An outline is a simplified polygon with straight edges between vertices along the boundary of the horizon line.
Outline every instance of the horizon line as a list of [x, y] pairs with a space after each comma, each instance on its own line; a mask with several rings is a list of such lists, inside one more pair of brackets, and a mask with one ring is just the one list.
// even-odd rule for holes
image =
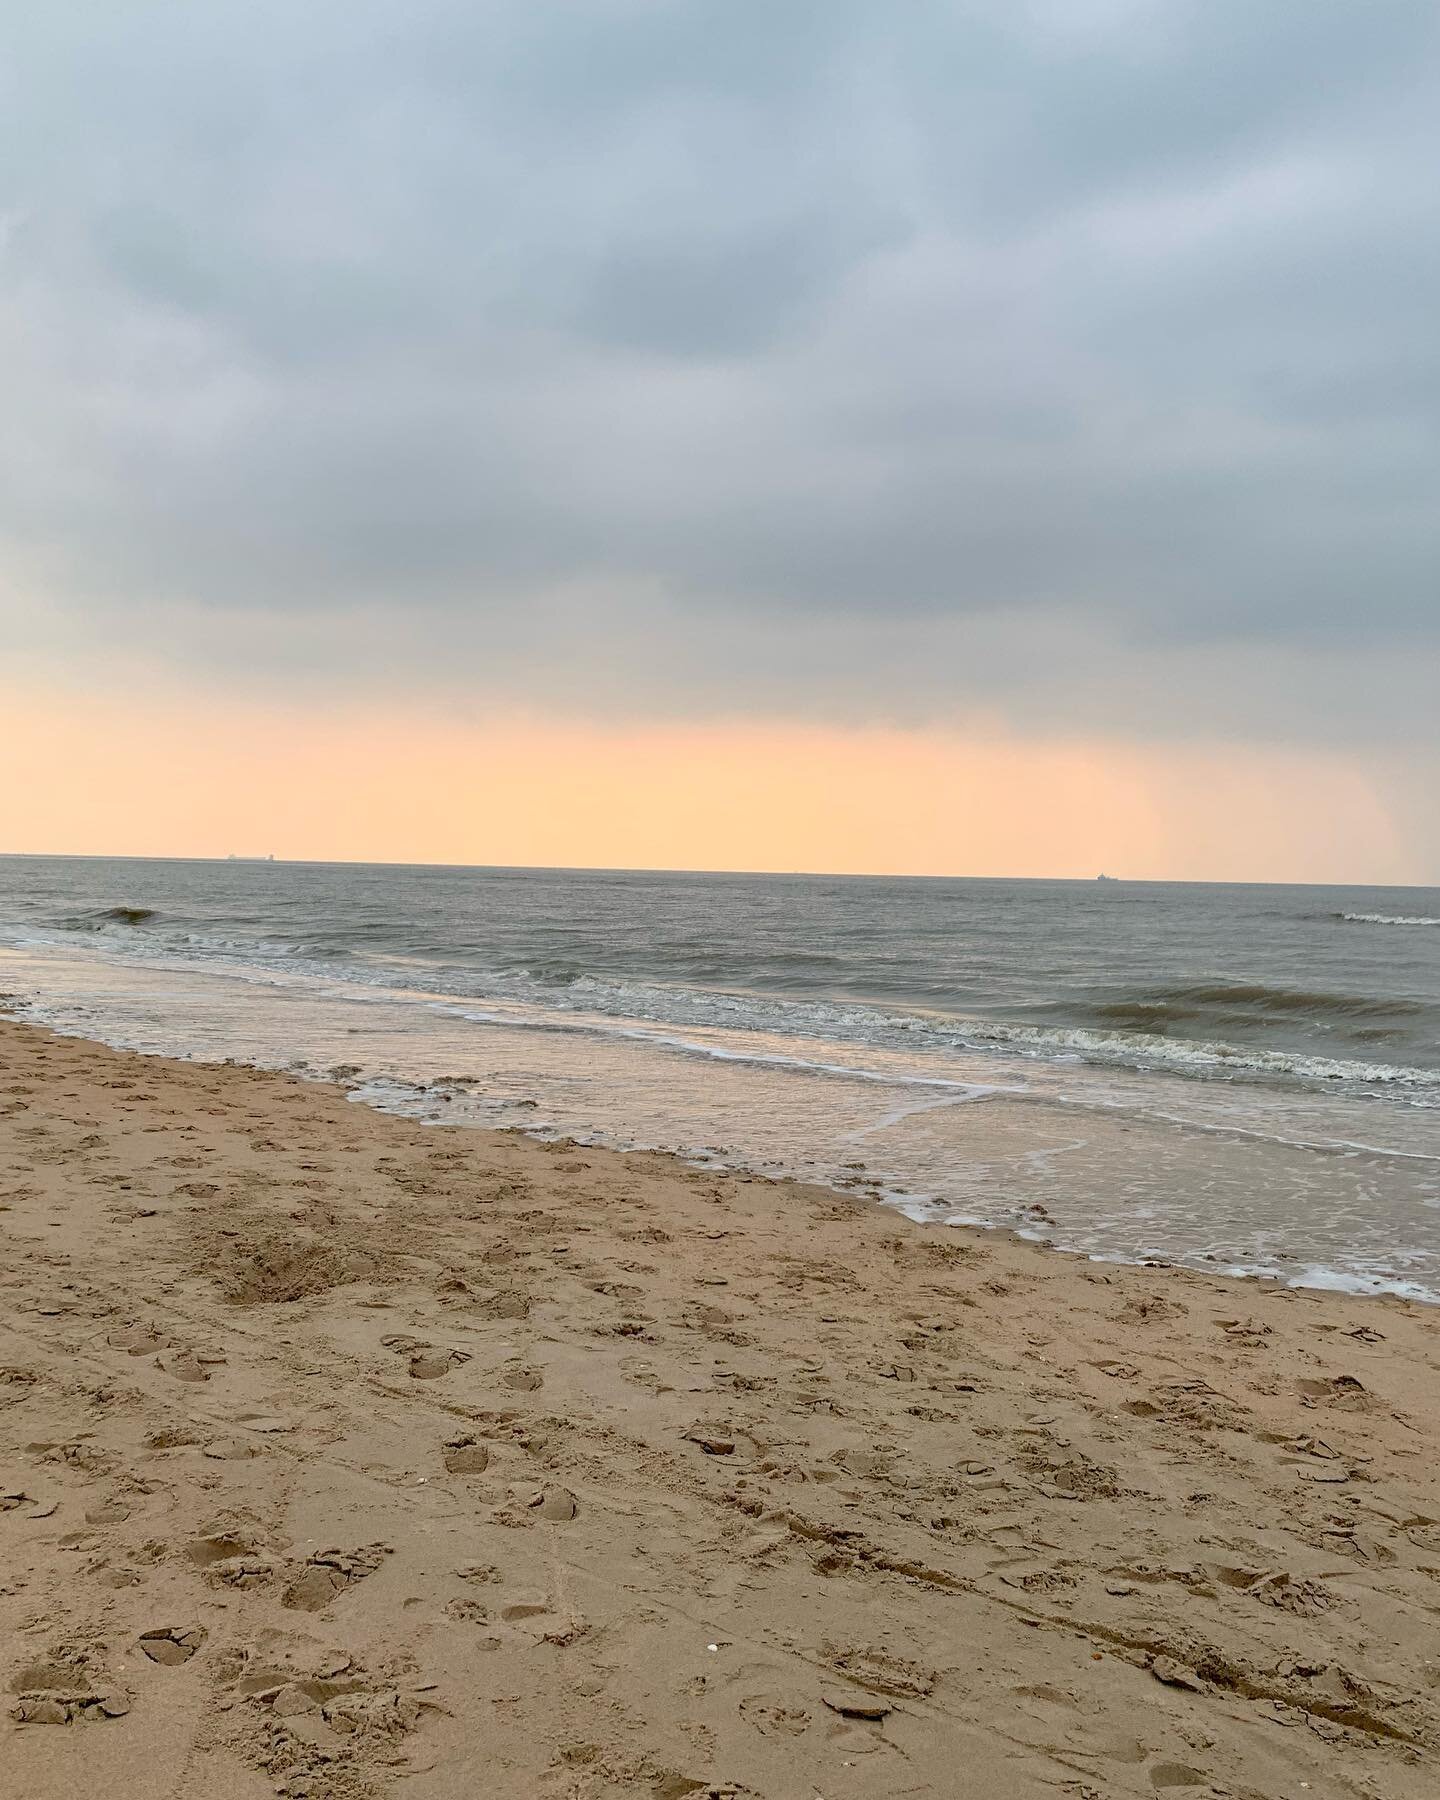
[[206, 855], [0, 850], [0, 860], [48, 860], [141, 862], [309, 868], [400, 869], [519, 874], [588, 874], [733, 877], [749, 879], [880, 881], [964, 881], [1018, 884], [1064, 883], [1091, 887], [1101, 880], [1120, 885], [1305, 888], [1349, 888], [1415, 892], [1440, 891], [1440, 883], [1413, 883], [1342, 881], [1209, 880], [1200, 878], [1110, 875], [1104, 870], [1092, 875], [1059, 875], [949, 874], [918, 872], [877, 872], [811, 869], [760, 869], [606, 865], [415, 862], [397, 860], [317, 859], [231, 853]]

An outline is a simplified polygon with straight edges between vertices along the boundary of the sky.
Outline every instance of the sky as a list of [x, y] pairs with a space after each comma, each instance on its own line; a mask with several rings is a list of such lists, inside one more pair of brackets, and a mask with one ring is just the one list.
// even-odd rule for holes
[[1440, 882], [1440, 210], [1440, 13], [1430, 0], [566, 0], [57, 0], [10, 17], [0, 37], [0, 742], [0, 849], [617, 865]]

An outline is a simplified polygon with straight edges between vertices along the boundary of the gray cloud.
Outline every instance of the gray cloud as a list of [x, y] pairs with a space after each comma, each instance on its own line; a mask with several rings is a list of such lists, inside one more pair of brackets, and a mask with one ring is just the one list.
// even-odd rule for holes
[[380, 680], [529, 700], [949, 718], [983, 703], [1023, 718], [1146, 731], [1249, 729], [1304, 736], [1433, 736], [1425, 671], [1440, 645], [1439, 233], [1432, 193], [1440, 104], [1434, 6], [1349, 0], [993, 0], [883, 8], [853, 0], [490, 0], [61, 4], [14, 22], [0, 84], [0, 352], [8, 375], [0, 432], [0, 572], [15, 595], [12, 644], [43, 656], [137, 648], [229, 680], [347, 686]]

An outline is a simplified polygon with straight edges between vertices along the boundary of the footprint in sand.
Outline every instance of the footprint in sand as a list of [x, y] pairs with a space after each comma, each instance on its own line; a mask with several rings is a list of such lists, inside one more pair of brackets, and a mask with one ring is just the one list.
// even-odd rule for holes
[[549, 1487], [535, 1494], [527, 1504], [544, 1521], [556, 1523], [569, 1522], [576, 1518], [579, 1510], [577, 1498], [570, 1490], [560, 1487]]
[[194, 1351], [187, 1349], [167, 1349], [155, 1357], [153, 1365], [175, 1379], [189, 1383], [201, 1383], [210, 1381], [212, 1368], [227, 1361], [223, 1353], [211, 1351]]
[[148, 1326], [134, 1325], [108, 1334], [106, 1341], [107, 1345], [133, 1356], [138, 1356], [163, 1351], [171, 1347], [172, 1341], [168, 1336]]
[[486, 1472], [489, 1461], [489, 1451], [487, 1446], [470, 1434], [462, 1434], [445, 1441], [442, 1451], [445, 1470], [450, 1473], [475, 1474]]
[[12, 1477], [0, 1476], [0, 1514], [24, 1509], [26, 1518], [38, 1519], [50, 1516], [58, 1509], [58, 1502], [33, 1494], [19, 1481]]
[[1346, 1556], [1360, 1563], [1381, 1566], [1392, 1566], [1397, 1560], [1395, 1552], [1373, 1535], [1367, 1534], [1351, 1523], [1341, 1523], [1324, 1530], [1321, 1535], [1326, 1549]]
[[203, 1569], [218, 1562], [250, 1554], [254, 1551], [254, 1545], [248, 1535], [237, 1532], [216, 1531], [211, 1534], [194, 1540], [186, 1548], [184, 1554], [189, 1561]]
[[140, 1650], [150, 1661], [165, 1666], [177, 1666], [187, 1661], [199, 1650], [208, 1633], [201, 1626], [165, 1626], [151, 1629], [141, 1634], [138, 1641]]
[[656, 1800], [760, 1800], [754, 1790], [740, 1783], [698, 1780], [680, 1773], [673, 1772], [662, 1774], [651, 1789]]
[[872, 1694], [896, 1697], [925, 1697], [933, 1691], [938, 1676], [935, 1670], [873, 1646], [841, 1647], [825, 1645], [825, 1659], [835, 1671]]
[[1133, 1296], [1115, 1313], [1110, 1315], [1112, 1322], [1124, 1325], [1153, 1326], [1165, 1323], [1186, 1315], [1188, 1309], [1183, 1304], [1158, 1295]]
[[441, 1304], [473, 1310], [490, 1319], [521, 1319], [528, 1316], [531, 1302], [528, 1294], [516, 1289], [484, 1291], [473, 1286], [460, 1271], [447, 1270], [435, 1284], [434, 1291]]
[[447, 1617], [464, 1624], [487, 1625], [490, 1621], [489, 1609], [482, 1603], [467, 1597], [449, 1599], [444, 1608], [444, 1612]]
[[1248, 1317], [1240, 1318], [1215, 1319], [1215, 1324], [1232, 1341], [1249, 1346], [1256, 1346], [1265, 1338], [1273, 1335], [1272, 1327], [1263, 1320]]
[[[672, 1387], [665, 1382], [649, 1362], [633, 1357], [627, 1357], [621, 1361], [620, 1372], [626, 1380], [655, 1394], [674, 1391]], [[646, 1335], [644, 1341], [653, 1343], [660, 1340]]]
[[811, 1715], [798, 1696], [780, 1696], [762, 1693], [743, 1697], [737, 1704], [741, 1717], [764, 1737], [791, 1737], [801, 1735], [811, 1723]]
[[[533, 1593], [526, 1597], [509, 1602], [499, 1609], [498, 1621], [513, 1628], [517, 1634], [559, 1647], [566, 1647], [587, 1636], [590, 1629], [588, 1623], [577, 1615], [558, 1612], [543, 1594]], [[493, 1647], [499, 1647], [502, 1639], [492, 1639]]]
[[1152, 1766], [1148, 1772], [1152, 1787], [1159, 1791], [1170, 1789], [1208, 1785], [1210, 1777], [1188, 1765], [1175, 1762], [1161, 1762]]
[[200, 1434], [187, 1426], [166, 1426], [145, 1434], [144, 1447], [151, 1451], [162, 1451], [171, 1449], [192, 1447], [202, 1442]]
[[851, 1476], [869, 1480], [884, 1478], [889, 1468], [892, 1458], [884, 1452], [860, 1447], [845, 1447], [835, 1452], [830, 1459], [835, 1465]]
[[247, 1412], [236, 1413], [231, 1422], [251, 1432], [270, 1434], [284, 1433], [294, 1429], [294, 1422], [272, 1414]]
[[547, 1616], [551, 1609], [545, 1600], [538, 1598], [508, 1604], [500, 1609], [500, 1618], [507, 1623], [520, 1623]]
[[255, 1457], [261, 1453], [259, 1446], [245, 1439], [234, 1437], [227, 1437], [212, 1440], [203, 1446], [202, 1454], [207, 1458], [213, 1460], [240, 1461]]
[[262, 1586], [273, 1580], [278, 1571], [277, 1564], [260, 1550], [250, 1534], [242, 1530], [229, 1531], [221, 1529], [190, 1542], [184, 1549], [185, 1558], [200, 1571], [209, 1586], [227, 1586], [247, 1590]]
[[380, 1340], [384, 1346], [407, 1360], [409, 1377], [418, 1380], [432, 1380], [445, 1376], [451, 1369], [471, 1360], [469, 1353], [455, 1348], [438, 1349], [424, 1342], [402, 1334], [392, 1334]]
[[122, 1501], [114, 1501], [87, 1509], [84, 1516], [87, 1524], [98, 1526], [111, 1525], [123, 1523], [130, 1517], [131, 1508]]
[[470, 1582], [480, 1584], [498, 1583], [502, 1575], [498, 1567], [492, 1564], [466, 1564], [456, 1568], [454, 1572], [457, 1578]]
[[131, 1698], [124, 1688], [114, 1683], [83, 1653], [63, 1652], [51, 1659], [35, 1661], [20, 1668], [9, 1683], [10, 1691], [16, 1698], [10, 1712], [19, 1724], [68, 1724], [79, 1720], [102, 1721], [125, 1716], [131, 1709]]
[[1366, 1412], [1374, 1409], [1377, 1403], [1356, 1376], [1341, 1374], [1327, 1380], [1303, 1379], [1296, 1382], [1296, 1387], [1307, 1402], [1324, 1404], [1353, 1412]]
[[883, 1721], [893, 1709], [889, 1701], [857, 1691], [839, 1690], [821, 1695], [822, 1702], [828, 1710], [845, 1719], [877, 1723]]
[[310, 1558], [282, 1594], [282, 1604], [291, 1610], [319, 1611], [351, 1586], [374, 1572], [392, 1551], [392, 1545], [375, 1543], [347, 1552], [332, 1548], [318, 1552]]
[[734, 1437], [723, 1431], [719, 1431], [702, 1426], [698, 1426], [684, 1434], [684, 1441], [695, 1443], [705, 1455], [713, 1457], [728, 1457], [735, 1453], [736, 1445]]
[[349, 1657], [336, 1656], [310, 1669], [255, 1663], [247, 1667], [234, 1686], [239, 1697], [282, 1722], [285, 1735], [326, 1753], [325, 1760], [334, 1761], [334, 1738], [355, 1735], [391, 1739], [416, 1727], [425, 1703], [419, 1696], [387, 1687], [375, 1690]]

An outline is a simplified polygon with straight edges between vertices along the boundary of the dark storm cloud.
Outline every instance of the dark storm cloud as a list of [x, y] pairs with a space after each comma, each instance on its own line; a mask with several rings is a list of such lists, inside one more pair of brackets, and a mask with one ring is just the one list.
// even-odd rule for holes
[[1298, 736], [1336, 730], [1336, 675], [1349, 675], [1346, 729], [1411, 732], [1429, 719], [1416, 668], [1437, 646], [1440, 229], [1433, 201], [1440, 37], [1434, 5], [1352, 0], [977, 0], [967, 5], [751, 0], [358, 0], [309, 4], [59, 3], [11, 22], [0, 80], [0, 356], [0, 570], [14, 595], [15, 643], [138, 647], [241, 679], [396, 682], [704, 708], [737, 703], [946, 715], [976, 702], [1147, 730], [1263, 718]]

